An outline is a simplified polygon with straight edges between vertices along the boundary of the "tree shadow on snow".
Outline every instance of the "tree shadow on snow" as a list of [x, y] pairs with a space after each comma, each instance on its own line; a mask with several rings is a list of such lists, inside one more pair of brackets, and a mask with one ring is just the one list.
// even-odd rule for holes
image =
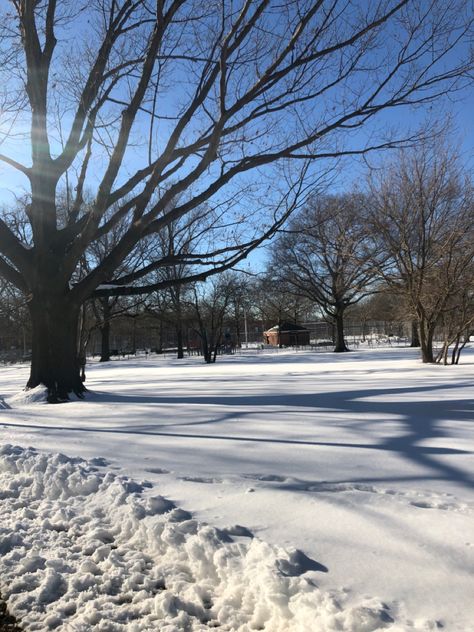
[[[460, 424], [474, 423], [474, 399], [446, 399], [450, 389], [458, 389], [463, 385], [459, 382], [451, 385], [416, 386], [405, 388], [359, 389], [319, 393], [233, 394], [225, 396], [182, 394], [178, 396], [121, 395], [114, 393], [95, 393], [90, 401], [95, 404], [100, 403], [119, 405], [123, 415], [127, 415], [127, 405], [152, 405], [158, 417], [160, 406], [177, 407], [193, 405], [206, 407], [207, 420], [170, 422], [162, 421], [143, 424], [116, 425], [112, 427], [96, 427], [97, 417], [90, 425], [82, 427], [23, 424], [1, 424], [7, 426], [70, 431], [179, 437], [190, 439], [302, 446], [329, 447], [393, 452], [409, 462], [422, 466], [431, 473], [430, 478], [455, 482], [471, 487], [474, 483], [473, 474], [452, 463], [454, 457], [472, 453], [449, 445]], [[267, 415], [272, 419], [272, 436], [251, 436], [243, 434], [189, 432], [194, 426], [207, 426], [212, 429], [227, 422], [240, 423], [247, 418], [252, 419], [257, 413], [259, 417]], [[314, 421], [314, 439], [310, 440], [277, 436], [280, 422], [284, 431], [288, 432], [288, 421], [292, 411], [318, 414]], [[321, 424], [325, 427], [338, 425], [361, 436], [362, 441], [346, 442], [318, 440], [318, 428]], [[372, 441], [374, 431], [384, 430], [384, 423], [395, 421], [398, 427], [394, 433]], [[430, 399], [416, 399], [417, 394], [426, 394]], [[331, 413], [335, 413], [339, 419], [331, 421]], [[350, 415], [345, 421], [340, 419], [345, 414]], [[449, 463], [444, 460], [445, 455], [451, 457]], [[438, 445], [427, 445], [435, 439]], [[241, 432], [246, 427], [242, 424], [238, 428]], [[80, 405], [87, 407], [87, 402]], [[363, 480], [376, 481], [371, 478]]]
[[[287, 393], [246, 395], [234, 394], [226, 396], [183, 394], [178, 397], [170, 396], [143, 397], [132, 395], [105, 394], [99, 397], [110, 403], [134, 404], [149, 403], [171, 406], [191, 405], [215, 407], [225, 413], [207, 421], [182, 421], [174, 423], [147, 424], [138, 426], [120, 427], [122, 431], [222, 440], [363, 449], [394, 452], [411, 462], [421, 465], [431, 471], [434, 478], [458, 482], [471, 486], [474, 482], [472, 474], [436, 457], [470, 454], [470, 451], [450, 447], [451, 427], [459, 423], [474, 423], [474, 399], [450, 399], [445, 397], [450, 390], [459, 389], [462, 384], [458, 382], [451, 385], [431, 385], [400, 388], [363, 389], [317, 393]], [[329, 412], [329, 425], [331, 425], [330, 413], [352, 415], [347, 421], [336, 423], [363, 436], [368, 436], [389, 418], [402, 427], [395, 434], [381, 438], [376, 442], [338, 442], [311, 440], [222, 434], [194, 434], [182, 431], [174, 433], [166, 430], [175, 427], [184, 429], [196, 425], [211, 426], [237, 418], [238, 422], [257, 413], [261, 416], [269, 407], [274, 421], [274, 430], [278, 433], [278, 415], [287, 424], [292, 409], [299, 410], [304, 408], [311, 412]], [[417, 394], [426, 394], [430, 399], [416, 399]], [[425, 445], [434, 439], [443, 445]], [[315, 419], [314, 429], [316, 434], [320, 419]], [[472, 386], [469, 380], [466, 385]]]

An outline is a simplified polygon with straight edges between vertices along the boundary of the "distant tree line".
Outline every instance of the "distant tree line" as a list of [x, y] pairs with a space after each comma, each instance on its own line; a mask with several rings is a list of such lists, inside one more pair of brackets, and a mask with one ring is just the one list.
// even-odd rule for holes
[[[268, 262], [264, 272], [252, 275], [229, 271], [201, 283], [172, 283], [193, 276], [193, 265], [179, 255], [197, 249], [204, 232], [199, 211], [190, 220], [171, 222], [159, 237], [134, 250], [121, 266], [124, 277], [151, 256], [174, 257], [173, 263], [155, 272], [155, 283], [167, 286], [143, 296], [98, 296], [83, 303], [79, 325], [80, 357], [100, 346], [100, 361], [108, 361], [114, 353], [135, 353], [144, 342], [136, 339], [141, 326], [148, 329], [147, 341], [154, 340], [153, 350], [160, 352], [171, 346], [180, 359], [188, 352], [201, 352], [206, 362], [214, 362], [221, 351], [231, 352], [249, 339], [249, 332], [259, 331], [288, 321], [296, 323], [319, 320], [329, 324], [336, 353], [348, 351], [345, 321], [364, 323], [375, 320], [411, 323], [411, 346], [420, 346], [422, 362], [458, 363], [460, 354], [474, 330], [474, 199], [472, 181], [446, 143], [424, 143], [417, 148], [402, 151], [369, 172], [366, 183], [355, 191], [331, 195], [315, 191], [306, 205], [297, 211], [268, 247]], [[31, 326], [24, 296], [5, 280], [0, 287], [0, 357], [28, 358], [31, 341]], [[82, 265], [86, 270], [107, 255], [121, 238], [121, 225], [97, 241]], [[122, 343], [111, 348], [111, 331], [120, 332]]]
[[[420, 345], [422, 362], [458, 363], [461, 351], [474, 329], [474, 198], [472, 181], [460, 165], [457, 155], [443, 142], [426, 142], [413, 149], [402, 151], [369, 174], [366, 186], [359, 191], [335, 195], [316, 195], [307, 206], [294, 215], [273, 243], [268, 274], [276, 275], [275, 282], [286, 286], [294, 296], [307, 298], [319, 307], [323, 316], [336, 328], [335, 352], [348, 351], [344, 334], [344, 317], [349, 310], [358, 306], [360, 314], [377, 299], [390, 305], [390, 309], [413, 323], [413, 345]], [[436, 332], [441, 333], [443, 342], [440, 349], [434, 350], [433, 343]]]

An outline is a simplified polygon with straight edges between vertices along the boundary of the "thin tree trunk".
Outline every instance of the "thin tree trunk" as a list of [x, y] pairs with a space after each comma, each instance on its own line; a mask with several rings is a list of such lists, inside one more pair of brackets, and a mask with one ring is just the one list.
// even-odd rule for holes
[[158, 336], [158, 343], [157, 350], [159, 354], [163, 353], [163, 330], [164, 326], [163, 319], [159, 319]]
[[236, 346], [237, 348], [241, 348], [241, 332], [239, 315], [239, 311], [240, 310], [236, 309], [235, 316], [236, 337]]
[[279, 309], [278, 322], [278, 347], [281, 349], [283, 347], [281, 334], [282, 334], [281, 330], [282, 326], [282, 317], [281, 308]]
[[456, 358], [458, 349], [460, 345], [461, 339], [461, 335], [457, 335], [455, 340], [453, 349], [451, 355], [451, 364], [456, 364]]
[[103, 319], [101, 327], [99, 328], [101, 337], [101, 353], [100, 362], [106, 362], [110, 361], [110, 307], [108, 298], [101, 301], [102, 307], [102, 315]]
[[176, 326], [177, 348], [177, 359], [184, 359], [183, 336], [183, 323], [180, 298], [177, 303], [176, 316]]
[[456, 350], [455, 355], [453, 352], [453, 364], [459, 364], [460, 356], [462, 351], [468, 342], [469, 340], [469, 334], [467, 331], [464, 337], [464, 340], [458, 344]]
[[336, 345], [336, 329], [334, 317], [332, 317], [332, 319], [329, 326], [330, 326], [330, 333], [331, 339], [333, 344]]
[[443, 352], [443, 363], [445, 366], [448, 364], [448, 360], [449, 342], [447, 341], [445, 341]]
[[88, 343], [90, 338], [91, 330], [86, 325], [87, 320], [86, 317], [86, 305], [82, 304], [79, 311], [78, 338], [78, 343], [77, 347], [80, 366], [80, 371], [81, 381], [85, 383], [86, 377], [85, 371], [86, 363], [86, 356]]
[[177, 359], [183, 359], [184, 357], [183, 335], [183, 330], [181, 322], [179, 322], [176, 327], [177, 345]]
[[174, 291], [175, 314], [176, 320], [175, 327], [177, 342], [177, 359], [184, 359], [183, 336], [183, 321], [182, 312], [181, 291], [178, 285]]
[[132, 328], [132, 354], [136, 356], [136, 316], [132, 316], [133, 327]]
[[211, 353], [206, 331], [202, 328], [200, 332], [201, 340], [201, 344], [204, 360], [207, 363], [211, 363]]
[[421, 346], [420, 343], [420, 339], [418, 326], [418, 322], [416, 319], [411, 321], [411, 340], [410, 347], [413, 348], [418, 348]]

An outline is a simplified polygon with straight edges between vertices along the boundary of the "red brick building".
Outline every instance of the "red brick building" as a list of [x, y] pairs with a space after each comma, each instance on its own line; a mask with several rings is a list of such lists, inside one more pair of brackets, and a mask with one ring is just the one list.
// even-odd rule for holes
[[310, 344], [310, 330], [291, 322], [282, 322], [281, 326], [277, 325], [264, 332], [264, 343], [275, 346], [301, 346]]

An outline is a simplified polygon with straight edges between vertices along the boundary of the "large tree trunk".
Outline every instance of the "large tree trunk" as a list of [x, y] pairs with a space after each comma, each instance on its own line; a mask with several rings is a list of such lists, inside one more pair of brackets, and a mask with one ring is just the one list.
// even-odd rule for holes
[[80, 396], [86, 391], [81, 378], [81, 369], [83, 365], [83, 359], [78, 357], [78, 350], [77, 343], [79, 310], [81, 306], [73, 305], [64, 297], [46, 294], [32, 299], [29, 304], [32, 327], [32, 357], [30, 377], [27, 384], [27, 388], [33, 388], [41, 384], [48, 388], [48, 401], [53, 403], [67, 400], [70, 392]]
[[421, 343], [421, 347], [422, 363], [434, 363], [434, 360], [432, 344], [432, 340], [428, 339], [424, 341], [422, 337]]
[[106, 320], [103, 324], [103, 326], [99, 328], [101, 339], [101, 351], [100, 362], [106, 362], [110, 361], [110, 321]]
[[335, 317], [335, 345], [334, 352], [346, 352], [350, 351], [345, 342], [344, 333], [344, 319], [343, 321], [344, 311], [342, 310], [337, 310]]
[[202, 349], [204, 360], [207, 363], [211, 363], [212, 358], [211, 353], [210, 347], [208, 341], [207, 334], [205, 330], [201, 330], [200, 334], [201, 336], [201, 341]]
[[434, 327], [422, 320], [420, 320], [419, 325], [420, 341], [422, 361], [424, 363], [434, 363], [433, 346]]

